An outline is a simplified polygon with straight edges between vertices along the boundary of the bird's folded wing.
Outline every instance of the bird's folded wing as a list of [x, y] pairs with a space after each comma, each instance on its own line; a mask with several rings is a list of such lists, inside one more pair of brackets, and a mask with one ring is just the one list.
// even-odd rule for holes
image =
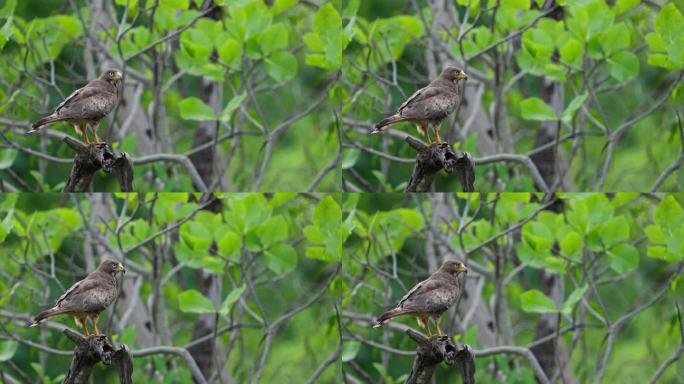
[[66, 303], [72, 299], [76, 296], [82, 293], [90, 290], [97, 287], [98, 285], [97, 281], [87, 278], [76, 283], [59, 298], [55, 306], [61, 306]]
[[83, 112], [80, 107], [88, 105], [88, 100], [101, 94], [103, 90], [99, 88], [87, 86], [76, 91], [71, 95], [63, 102], [58, 107], [56, 111], [57, 112], [61, 110], [65, 113], [69, 114], [70, 112], [79, 114]]
[[409, 301], [413, 299], [418, 296], [430, 291], [440, 288], [442, 284], [438, 281], [433, 279], [428, 278], [415, 286], [400, 300], [397, 306], [402, 307]]
[[402, 103], [398, 109], [398, 113], [400, 113], [408, 106], [415, 101], [420, 99], [424, 93], [428, 88], [422, 88], [418, 90], [412, 95], [403, 103]]
[[69, 103], [77, 97], [83, 89], [84, 88], [79, 88], [73, 92], [56, 107], [55, 112], [56, 113], [57, 113]]

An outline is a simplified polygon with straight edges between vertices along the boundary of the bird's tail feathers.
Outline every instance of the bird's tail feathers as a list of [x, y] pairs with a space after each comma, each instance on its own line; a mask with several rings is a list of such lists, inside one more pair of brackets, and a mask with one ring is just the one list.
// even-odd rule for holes
[[407, 312], [403, 309], [401, 308], [396, 308], [382, 314], [375, 322], [372, 326], [372, 328], [376, 328], [381, 327], [386, 324], [389, 323], [392, 318], [396, 317], [405, 313]]
[[64, 120], [64, 118], [56, 116], [57, 115], [53, 114], [42, 118], [36, 122], [32, 125], [32, 129], [26, 132], [28, 134], [38, 132], [38, 130], [44, 126], [60, 121]]
[[49, 318], [56, 315], [60, 314], [64, 312], [61, 308], [54, 307], [44, 311], [39, 314], [31, 321], [28, 324], [29, 327], [34, 327], [45, 321]]
[[370, 132], [371, 135], [380, 133], [388, 127], [394, 124], [407, 120], [408, 119], [397, 114], [396, 114], [389, 117], [382, 120], [382, 121], [375, 125], [374, 130]]

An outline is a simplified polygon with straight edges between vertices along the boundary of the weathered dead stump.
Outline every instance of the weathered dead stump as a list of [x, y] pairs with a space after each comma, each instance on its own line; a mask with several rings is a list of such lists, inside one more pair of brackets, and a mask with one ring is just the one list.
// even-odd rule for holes
[[64, 192], [82, 192], [86, 191], [92, 180], [96, 172], [101, 169], [106, 173], [115, 172], [122, 192], [132, 192], [133, 170], [132, 161], [123, 153], [118, 156], [114, 153], [111, 147], [106, 143], [102, 143], [86, 145], [69, 137], [65, 137], [64, 142], [77, 153], [76, 154], [70, 175], [65, 184]]
[[123, 344], [117, 351], [110, 343], [106, 336], [91, 336], [86, 338], [79, 334], [68, 329], [63, 330], [69, 339], [73, 341], [76, 345], [71, 365], [64, 381], [64, 384], [85, 384], [89, 382], [89, 379], [94, 366], [101, 361], [106, 365], [110, 365], [113, 363], [117, 366], [120, 383], [125, 384], [133, 384], [132, 377], [133, 366], [131, 353], [127, 346]]
[[473, 160], [471, 155], [466, 152], [457, 153], [449, 143], [443, 143], [428, 145], [408, 135], [405, 140], [413, 148], [418, 152], [413, 173], [406, 189], [407, 192], [427, 192], [432, 184], [437, 173], [442, 170], [450, 174], [456, 169], [459, 174], [463, 192], [474, 192], [474, 183], [475, 177]]
[[455, 344], [450, 336], [435, 336], [429, 338], [409, 328], [406, 332], [418, 345], [417, 354], [412, 369], [405, 384], [425, 384], [430, 383], [437, 366], [442, 362], [448, 365], [459, 364], [461, 376], [464, 384], [474, 384], [475, 365], [474, 358], [474, 354], [470, 346], [465, 344], [459, 345]]

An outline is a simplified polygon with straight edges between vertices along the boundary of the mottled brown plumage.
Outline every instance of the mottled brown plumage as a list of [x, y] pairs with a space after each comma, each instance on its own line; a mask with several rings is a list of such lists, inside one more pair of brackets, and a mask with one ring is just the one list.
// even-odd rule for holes
[[77, 133], [83, 136], [86, 143], [90, 143], [88, 136], [88, 126], [92, 129], [95, 139], [95, 143], [101, 142], [96, 131], [100, 120], [112, 111], [116, 105], [118, 100], [116, 84], [120, 81], [122, 75], [120, 71], [112, 69], [106, 71], [97, 79], [93, 80], [83, 87], [75, 91], [57, 106], [54, 113], [37, 121], [27, 133], [36, 132], [42, 128], [56, 122], [63, 121], [73, 124]]
[[419, 132], [425, 136], [430, 144], [429, 127], [432, 126], [436, 135], [436, 142], [440, 144], [439, 128], [442, 120], [455, 110], [459, 103], [459, 89], [458, 84], [460, 80], [468, 80], [465, 72], [455, 67], [447, 67], [441, 74], [424, 88], [417, 91], [400, 106], [397, 113], [383, 120], [377, 124], [371, 134], [380, 133], [395, 124], [406, 121], [415, 124]]
[[395, 308], [382, 314], [373, 325], [374, 328], [383, 326], [395, 317], [408, 314], [416, 316], [419, 324], [426, 329], [427, 335], [431, 336], [428, 319], [432, 318], [437, 328], [437, 336], [442, 334], [439, 324], [440, 316], [455, 303], [460, 294], [460, 283], [458, 277], [460, 273], [467, 272], [466, 266], [462, 263], [452, 260], [447, 260], [441, 268], [425, 280], [417, 284], [401, 299]]
[[64, 314], [73, 315], [76, 321], [84, 330], [84, 334], [88, 337], [87, 318], [90, 317], [94, 327], [95, 335], [100, 335], [97, 325], [97, 320], [100, 313], [113, 303], [117, 296], [118, 292], [115, 274], [126, 271], [120, 262], [109, 260], [104, 260], [97, 269], [82, 280], [76, 283], [59, 298], [53, 307], [42, 312], [29, 323], [30, 328], [36, 326], [54, 316]]

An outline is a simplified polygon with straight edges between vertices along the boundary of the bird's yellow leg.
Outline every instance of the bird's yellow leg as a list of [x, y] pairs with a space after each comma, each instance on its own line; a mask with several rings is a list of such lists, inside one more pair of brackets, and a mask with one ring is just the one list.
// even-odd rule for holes
[[418, 322], [426, 331], [428, 337], [432, 337], [432, 334], [429, 325], [429, 318], [422, 317], [418, 317]]
[[436, 142], [437, 144], [442, 143], [442, 142], [441, 138], [439, 134], [439, 130], [440, 126], [439, 125], [435, 125], [434, 128], [436, 136]]
[[88, 128], [87, 123], [85, 126], [81, 125], [78, 126], [77, 131], [82, 134], [84, 140], [84, 144], [86, 144], [86, 145], [90, 143], [88, 135]]
[[427, 124], [427, 125], [424, 130], [428, 145], [431, 145], [433, 142], [430, 136], [430, 124]]
[[75, 319], [77, 319], [77, 323], [83, 328], [85, 337], [88, 337], [89, 335], [87, 324], [87, 318], [85, 317], [80, 317], [80, 316]]
[[99, 127], [99, 123], [94, 126], [92, 126], [93, 133], [95, 138], [95, 144], [97, 144], [101, 143], [100, 139], [97, 134], [97, 128]]
[[100, 333], [97, 327], [98, 317], [99, 319], [99, 314], [91, 316], [91, 319], [93, 323], [94, 331], [95, 331], [94, 335], [99, 336], [100, 334]]
[[436, 336], [441, 336], [442, 334], [442, 332], [440, 328], [439, 324], [441, 317], [442, 316], [438, 316], [432, 319], [434, 320], [437, 330]]

